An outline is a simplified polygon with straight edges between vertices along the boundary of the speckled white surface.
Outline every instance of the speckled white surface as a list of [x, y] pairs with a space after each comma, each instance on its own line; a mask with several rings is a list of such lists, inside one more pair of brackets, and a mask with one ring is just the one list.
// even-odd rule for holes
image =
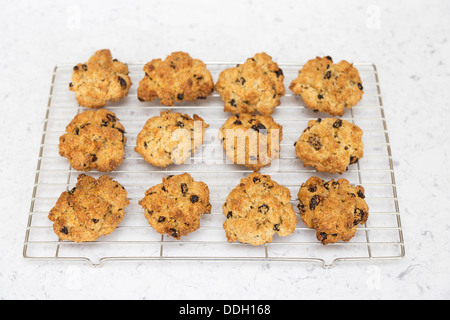
[[[327, 1], [236, 1], [115, 1], [81, 1], [68, 3], [44, 0], [4, 2], [0, 11], [0, 78], [0, 131], [2, 156], [0, 160], [0, 213], [0, 298], [7, 299], [151, 299], [155, 298], [224, 299], [334, 299], [446, 299], [450, 298], [450, 278], [448, 270], [450, 258], [448, 209], [450, 205], [449, 138], [450, 105], [449, 101], [450, 65], [447, 60], [450, 53], [450, 2], [444, 0], [422, 1]], [[181, 50], [207, 61], [239, 61], [260, 51], [267, 51], [279, 62], [303, 62], [317, 55], [332, 55], [336, 60], [371, 61], [378, 66], [394, 160], [407, 257], [402, 260], [371, 263], [342, 263], [331, 269], [308, 263], [180, 262], [108, 263], [98, 270], [83, 263], [36, 262], [23, 260], [22, 249], [44, 115], [53, 66], [58, 63], [77, 62], [99, 48], [110, 48], [121, 60], [144, 61], [154, 57], [164, 57], [172, 51]]]

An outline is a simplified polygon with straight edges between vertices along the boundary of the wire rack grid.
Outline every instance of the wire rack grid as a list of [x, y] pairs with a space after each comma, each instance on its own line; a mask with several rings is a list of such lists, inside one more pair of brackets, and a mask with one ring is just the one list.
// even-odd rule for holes
[[[333, 175], [316, 172], [312, 167], [305, 167], [295, 154], [294, 143], [306, 127], [309, 120], [328, 117], [326, 114], [316, 113], [305, 107], [302, 99], [288, 90], [273, 115], [274, 120], [283, 126], [280, 159], [262, 169], [261, 173], [270, 175], [274, 180], [290, 189], [298, 220], [295, 232], [287, 237], [275, 236], [272, 242], [258, 247], [236, 242], [228, 244], [222, 225], [226, 218], [222, 212], [222, 206], [228, 194], [251, 170], [228, 162], [216, 134], [229, 115], [223, 111], [223, 103], [219, 95], [215, 92], [205, 100], [180, 103], [171, 107], [160, 105], [158, 101], [143, 104], [137, 100], [137, 85], [144, 75], [142, 70], [144, 63], [128, 63], [133, 84], [127, 97], [122, 101], [110, 104], [106, 108], [114, 112], [126, 130], [125, 159], [119, 168], [107, 174], [119, 182], [126, 188], [130, 201], [124, 220], [114, 232], [93, 242], [81, 243], [62, 241], [54, 234], [48, 213], [62, 192], [73, 188], [80, 173], [70, 167], [67, 159], [60, 157], [58, 151], [58, 139], [74, 116], [87, 109], [78, 106], [73, 93], [68, 90], [74, 64], [58, 64], [54, 69], [44, 124], [23, 250], [23, 255], [26, 259], [52, 261], [85, 261], [94, 267], [99, 267], [108, 261], [185, 260], [314, 262], [328, 268], [342, 261], [394, 260], [404, 258], [405, 252], [392, 157], [377, 69], [373, 63], [354, 63], [361, 75], [365, 93], [362, 101], [344, 114], [341, 118], [356, 124], [364, 130], [364, 157], [341, 175]], [[329, 180], [342, 177], [365, 188], [366, 200], [370, 209], [368, 222], [359, 228], [354, 238], [350, 241], [323, 246], [315, 237], [315, 231], [303, 224], [298, 214], [296, 196], [301, 184], [313, 175]], [[200, 229], [179, 240], [158, 233], [150, 227], [143, 214], [142, 208], [137, 204], [148, 188], [161, 182], [163, 176], [188, 172], [197, 180], [204, 181], [209, 186], [212, 212], [202, 216]], [[147, 119], [165, 110], [200, 115], [210, 126], [206, 131], [203, 146], [183, 165], [173, 165], [163, 169], [154, 167], [144, 161], [134, 150], [137, 135]], [[297, 75], [303, 64], [298, 63], [278, 63], [284, 72], [286, 88]], [[215, 62], [206, 64], [216, 82], [221, 71], [239, 63]], [[87, 173], [97, 178], [103, 174], [97, 171]]]

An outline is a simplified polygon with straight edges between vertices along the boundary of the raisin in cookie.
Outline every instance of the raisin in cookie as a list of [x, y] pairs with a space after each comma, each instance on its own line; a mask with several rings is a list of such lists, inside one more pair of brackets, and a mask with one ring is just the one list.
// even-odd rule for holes
[[214, 84], [211, 74], [207, 69], [205, 64], [200, 60], [192, 58], [189, 54], [182, 52], [174, 52], [163, 61], [160, 59], [155, 59], [147, 63], [144, 67], [145, 76], [141, 81], [137, 92], [139, 101], [151, 101], [158, 97], [163, 105], [172, 106], [175, 101], [194, 101], [198, 99], [204, 99], [213, 92]]
[[79, 105], [89, 108], [99, 108], [103, 107], [109, 102], [117, 101], [123, 99], [128, 93], [131, 83], [130, 77], [128, 75], [128, 66], [116, 59], [112, 58], [111, 53], [107, 48], [96, 52], [86, 63], [79, 63], [73, 69], [72, 81], [69, 85], [69, 90], [76, 92], [76, 99]]
[[316, 230], [317, 239], [325, 245], [331, 243], [335, 243], [340, 240], [347, 241], [354, 237], [359, 224], [365, 224], [369, 215], [369, 209], [365, 201], [364, 188], [360, 186], [353, 187], [346, 179], [333, 180], [326, 182], [317, 177], [312, 177], [302, 184], [298, 194], [299, 203], [298, 206], [302, 220], [308, 227]]
[[224, 70], [220, 74], [215, 89], [220, 95], [225, 104], [224, 110], [235, 114], [248, 113], [258, 113], [266, 115], [272, 114], [275, 107], [280, 106], [280, 99], [285, 93], [285, 88], [283, 83], [284, 77], [282, 70], [278, 67], [277, 63], [273, 62], [271, 57], [264, 52], [256, 54], [253, 58], [246, 59], [246, 62], [235, 67]]
[[200, 219], [203, 213], [211, 213], [211, 206], [209, 202], [209, 190], [207, 185], [202, 182], [197, 182], [187, 173], [163, 178], [162, 183], [152, 187], [146, 191], [145, 196], [139, 203], [143, 208], [145, 216], [149, 223], [158, 233], [169, 235], [176, 239], [186, 235], [196, 230], [200, 227]]
[[227, 156], [234, 163], [243, 165], [250, 168], [255, 171], [259, 171], [261, 168], [270, 164], [272, 160], [279, 158], [280, 152], [280, 142], [282, 138], [282, 126], [275, 122], [271, 116], [241, 114], [230, 117], [221, 128], [219, 132], [219, 139], [222, 143]]
[[59, 138], [59, 154], [67, 158], [74, 169], [87, 172], [95, 169], [102, 172], [108, 172], [113, 170], [122, 163], [124, 156], [124, 146], [126, 142], [126, 138], [124, 135], [125, 130], [113, 112], [103, 109], [95, 111], [89, 110], [78, 114], [69, 124], [66, 128], [66, 133]]
[[363, 157], [363, 151], [364, 145], [362, 141], [363, 131], [357, 126], [345, 120], [330, 118], [314, 120], [309, 121], [308, 126], [303, 132], [299, 139], [295, 144], [295, 150], [298, 158], [302, 160], [305, 166], [312, 165], [320, 172], [337, 173], [342, 173], [347, 170], [348, 166], [355, 163]]
[[223, 212], [227, 219], [223, 224], [228, 242], [237, 241], [254, 245], [260, 245], [271, 242], [274, 235], [285, 236], [292, 234], [294, 232], [297, 221], [296, 215], [290, 202], [291, 196], [289, 189], [271, 180], [270, 176], [257, 173], [254, 173], [241, 180], [239, 185], [232, 190], [223, 206]]
[[61, 240], [68, 240], [76, 242], [83, 242], [94, 241], [103, 235], [107, 235], [113, 232], [121, 222], [125, 213], [123, 209], [129, 205], [126, 191], [120, 184], [109, 177], [104, 175], [97, 179], [83, 174], [78, 176], [76, 187], [69, 191], [63, 192], [50, 212], [48, 217], [53, 223], [53, 230]]
[[363, 95], [363, 87], [358, 70], [346, 60], [334, 65], [331, 57], [318, 57], [307, 62], [299, 72], [298, 76], [290, 85], [290, 89], [296, 94], [301, 96], [305, 103], [306, 107], [316, 111], [327, 113], [336, 116], [342, 116], [346, 108], [349, 109], [360, 101]]
[[148, 120], [141, 131], [138, 135], [135, 150], [138, 153], [148, 162], [155, 166], [162, 167], [166, 167], [171, 164], [183, 164], [198, 147], [202, 144], [205, 130], [209, 126], [204, 122], [202, 118], [195, 114], [192, 118], [185, 114], [177, 113], [173, 113], [170, 111], [160, 112], [160, 116], [153, 117]]

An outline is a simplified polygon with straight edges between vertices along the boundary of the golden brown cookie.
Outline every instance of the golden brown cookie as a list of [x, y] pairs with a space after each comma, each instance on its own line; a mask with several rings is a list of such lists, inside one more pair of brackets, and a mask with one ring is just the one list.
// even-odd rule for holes
[[346, 179], [333, 180], [326, 182], [317, 177], [310, 177], [301, 187], [298, 194], [299, 202], [298, 206], [302, 220], [309, 228], [313, 228], [317, 231], [316, 235], [318, 240], [324, 244], [335, 243], [340, 240], [344, 241], [348, 241], [353, 238], [357, 230], [359, 224], [365, 224], [369, 215], [369, 209], [365, 201], [364, 188], [360, 186], [353, 187]]
[[99, 108], [103, 107], [109, 102], [117, 101], [123, 99], [128, 93], [131, 83], [130, 77], [128, 75], [128, 66], [116, 59], [112, 58], [110, 50], [106, 49], [96, 52], [87, 62], [77, 64], [73, 69], [72, 81], [69, 85], [69, 90], [76, 92], [76, 99], [79, 105], [89, 108]]
[[252, 58], [247, 59], [246, 62], [235, 67], [227, 69], [221, 72], [214, 89], [219, 93], [222, 99], [225, 103], [224, 110], [235, 114], [250, 113], [257, 113], [267, 115], [272, 114], [275, 107], [280, 106], [280, 99], [285, 93], [285, 88], [283, 82], [284, 76], [282, 71], [269, 55], [263, 52], [257, 54]]
[[76, 242], [83, 242], [94, 241], [103, 235], [107, 235], [113, 232], [121, 222], [125, 213], [123, 209], [129, 205], [126, 191], [120, 184], [109, 177], [104, 175], [97, 179], [83, 174], [78, 176], [76, 187], [69, 191], [63, 192], [50, 212], [48, 217], [53, 223], [53, 230], [61, 240], [68, 240]]
[[210, 126], [204, 122], [202, 118], [195, 114], [192, 118], [186, 114], [176, 113], [170, 111], [160, 112], [160, 116], [153, 117], [148, 120], [141, 131], [138, 135], [135, 150], [138, 153], [148, 162], [155, 166], [162, 167], [166, 167], [171, 164], [182, 164], [202, 145], [205, 129]]
[[298, 158], [302, 160], [305, 166], [309, 165], [315, 167], [317, 171], [321, 172], [336, 173], [342, 173], [347, 170], [348, 166], [355, 163], [363, 157], [363, 151], [364, 145], [362, 141], [363, 131], [357, 126], [345, 120], [332, 118], [320, 119], [309, 121], [308, 126], [303, 132], [299, 139], [295, 144], [295, 150]]
[[294, 232], [297, 221], [296, 215], [290, 202], [291, 198], [289, 189], [271, 180], [270, 176], [257, 173], [252, 174], [241, 180], [239, 185], [234, 188], [228, 196], [223, 206], [223, 212], [227, 219], [223, 224], [228, 242], [232, 242], [237, 241], [254, 245], [260, 245], [271, 242], [274, 235], [285, 236], [292, 234]]
[[173, 106], [175, 101], [194, 101], [198, 99], [204, 99], [213, 92], [214, 84], [211, 74], [207, 69], [205, 64], [200, 60], [192, 58], [189, 54], [182, 52], [174, 52], [163, 61], [160, 59], [155, 59], [147, 63], [144, 67], [145, 76], [141, 81], [137, 92], [139, 101], [151, 101], [158, 97], [161, 101], [162, 105]]
[[211, 213], [211, 206], [209, 202], [209, 190], [207, 185], [202, 182], [197, 182], [187, 173], [163, 178], [162, 183], [152, 187], [146, 191], [145, 196], [139, 203], [143, 208], [145, 216], [151, 226], [160, 234], [166, 234], [176, 239], [178, 239], [196, 230], [200, 227], [200, 219], [203, 213]]
[[360, 101], [363, 95], [363, 88], [361, 79], [358, 71], [353, 65], [346, 61], [342, 61], [334, 65], [331, 57], [318, 57], [307, 62], [299, 72], [298, 76], [290, 85], [290, 89], [296, 94], [301, 96], [305, 103], [306, 107], [316, 111], [327, 113], [336, 116], [343, 116], [345, 109], [349, 109]]
[[103, 172], [108, 172], [113, 170], [122, 163], [124, 156], [124, 146], [126, 142], [125, 130], [113, 112], [103, 109], [95, 111], [89, 110], [76, 115], [66, 128], [66, 133], [59, 138], [59, 151], [60, 155], [66, 157], [74, 169], [81, 171], [97, 170]]
[[272, 160], [279, 158], [280, 154], [280, 142], [282, 139], [282, 126], [275, 122], [271, 116], [243, 114], [235, 115], [230, 117], [221, 128], [219, 132], [219, 139], [222, 143], [224, 149], [228, 158], [235, 163], [243, 165], [250, 168], [255, 171], [259, 171], [262, 167], [270, 165]]

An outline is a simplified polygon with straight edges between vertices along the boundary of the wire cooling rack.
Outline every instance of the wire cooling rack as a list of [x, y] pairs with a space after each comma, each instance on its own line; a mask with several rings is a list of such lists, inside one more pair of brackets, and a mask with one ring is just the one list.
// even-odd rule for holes
[[[74, 64], [62, 64], [55, 66], [46, 111], [23, 251], [25, 259], [53, 261], [85, 261], [95, 267], [101, 267], [106, 261], [183, 260], [315, 262], [327, 268], [341, 261], [364, 261], [401, 259], [405, 254], [391, 150], [376, 65], [369, 63], [354, 63], [361, 75], [365, 93], [361, 103], [349, 110], [341, 118], [356, 124], [363, 129], [364, 157], [341, 175], [319, 174], [311, 167], [304, 167], [302, 162], [296, 157], [293, 145], [311, 119], [326, 118], [326, 114], [316, 113], [305, 107], [303, 101], [288, 89], [290, 83], [297, 75], [303, 64], [279, 64], [285, 75], [286, 94], [273, 115], [274, 119], [283, 126], [283, 136], [280, 159], [262, 169], [261, 173], [270, 175], [274, 180], [290, 189], [294, 208], [297, 214], [298, 222], [294, 233], [286, 237], [275, 236], [272, 242], [258, 247], [240, 243], [227, 243], [222, 225], [226, 218], [222, 212], [222, 206], [229, 192], [239, 183], [240, 179], [251, 173], [247, 168], [229, 163], [218, 140], [218, 130], [230, 115], [223, 111], [223, 102], [218, 94], [214, 93], [205, 100], [180, 103], [172, 107], [160, 105], [158, 101], [143, 104], [137, 100], [137, 87], [144, 74], [142, 70], [144, 63], [128, 63], [133, 84], [128, 95], [124, 100], [110, 104], [106, 108], [114, 112], [125, 128], [127, 140], [124, 162], [114, 172], [106, 173], [126, 188], [131, 203], [126, 209], [125, 218], [116, 230], [111, 234], [89, 243], [76, 243], [61, 240], [54, 234], [48, 214], [62, 192], [73, 188], [80, 173], [70, 167], [69, 162], [58, 154], [59, 137], [76, 114], [86, 110], [77, 105], [74, 94], [68, 88]], [[365, 225], [359, 227], [355, 237], [349, 242], [341, 242], [324, 246], [316, 239], [315, 231], [305, 226], [299, 217], [297, 194], [301, 184], [313, 175], [318, 176], [325, 180], [346, 178], [353, 184], [361, 185], [365, 188], [366, 200], [370, 209], [369, 219]], [[161, 182], [164, 176], [188, 172], [197, 180], [203, 181], [209, 185], [212, 212], [202, 216], [200, 229], [178, 240], [158, 233], [150, 227], [138, 203], [148, 188]], [[144, 161], [134, 150], [137, 135], [147, 120], [165, 110], [200, 115], [210, 126], [206, 131], [203, 146], [183, 165], [173, 165], [164, 169], [154, 167]], [[216, 82], [221, 70], [237, 65], [237, 63], [216, 62], [206, 64]], [[87, 173], [97, 178], [103, 174], [96, 171]]]

